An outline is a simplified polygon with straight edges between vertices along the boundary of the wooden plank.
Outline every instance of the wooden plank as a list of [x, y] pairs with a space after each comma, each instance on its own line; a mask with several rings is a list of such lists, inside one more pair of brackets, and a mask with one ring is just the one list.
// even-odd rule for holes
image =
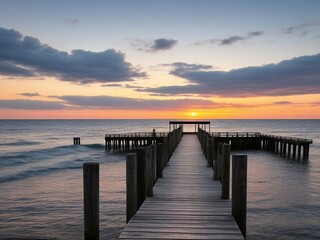
[[231, 214], [231, 201], [221, 199], [221, 184], [217, 181], [212, 181], [212, 169], [207, 167], [207, 162], [202, 154], [200, 145], [195, 135], [184, 135], [179, 145], [175, 151], [163, 172], [163, 178], [159, 178], [156, 183], [153, 190], [154, 196], [145, 200], [138, 211], [126, 226], [118, 239], [222, 239], [244, 239], [238, 226]]

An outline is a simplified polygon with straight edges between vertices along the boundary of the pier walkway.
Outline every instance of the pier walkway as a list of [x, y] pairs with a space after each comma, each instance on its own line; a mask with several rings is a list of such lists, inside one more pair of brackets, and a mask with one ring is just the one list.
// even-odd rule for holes
[[129, 222], [118, 239], [244, 239], [242, 234], [234, 218], [231, 214], [231, 200], [225, 200], [221, 199], [221, 185], [219, 181], [213, 181], [213, 175], [212, 168], [207, 168], [207, 162], [201, 150], [200, 144], [196, 135], [184, 135], [163, 173], [164, 177], [158, 179], [154, 187], [154, 196], [146, 199], [143, 204], [135, 215]]

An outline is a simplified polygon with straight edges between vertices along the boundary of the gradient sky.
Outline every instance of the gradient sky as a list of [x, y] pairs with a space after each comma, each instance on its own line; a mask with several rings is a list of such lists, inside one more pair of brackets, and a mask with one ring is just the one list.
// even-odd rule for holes
[[320, 118], [320, 0], [233, 1], [145, 0], [84, 1], [0, 0], [0, 119], [45, 118], [200, 118]]

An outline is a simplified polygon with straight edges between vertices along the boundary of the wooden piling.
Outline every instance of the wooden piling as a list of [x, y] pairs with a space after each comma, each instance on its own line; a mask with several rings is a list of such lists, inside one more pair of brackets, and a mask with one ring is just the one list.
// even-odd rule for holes
[[147, 197], [152, 197], [153, 195], [153, 177], [152, 170], [153, 172], [152, 165], [152, 151], [151, 146], [147, 146], [146, 149], [146, 165], [147, 183]]
[[138, 210], [146, 198], [147, 194], [147, 178], [146, 153], [146, 149], [144, 148], [140, 148], [138, 149], [137, 150], [137, 189], [138, 203], [137, 208]]
[[244, 237], [246, 238], [246, 226], [247, 204], [247, 155], [233, 155], [232, 160], [232, 213]]
[[218, 145], [218, 157], [217, 161], [218, 165], [217, 174], [219, 180], [221, 181], [222, 179], [222, 154], [223, 144], [224, 144], [223, 142], [219, 142]]
[[85, 240], [99, 240], [99, 164], [90, 162], [91, 163], [83, 163], [83, 178], [84, 200], [84, 230]]
[[213, 150], [214, 152], [213, 145], [213, 141], [212, 137], [209, 137], [208, 151], [207, 166], [208, 167], [213, 167]]
[[73, 140], [74, 145], [80, 145], [80, 137], [74, 137]]
[[231, 147], [229, 144], [225, 144], [223, 145], [222, 154], [222, 193], [221, 195], [222, 199], [229, 199], [230, 189], [230, 153]]
[[157, 179], [159, 178], [162, 178], [163, 177], [164, 155], [164, 150], [163, 148], [164, 144], [162, 143], [158, 143], [157, 146], [157, 156], [156, 160], [157, 160], [156, 168], [157, 174], [156, 173]]
[[137, 154], [135, 153], [130, 153], [126, 155], [126, 218], [127, 224], [133, 216], [134, 216], [137, 211]]
[[152, 144], [151, 147], [152, 154], [152, 158], [151, 167], [152, 169], [151, 174], [152, 172], [153, 185], [154, 185], [157, 179], [157, 151], [157, 146], [156, 144]]

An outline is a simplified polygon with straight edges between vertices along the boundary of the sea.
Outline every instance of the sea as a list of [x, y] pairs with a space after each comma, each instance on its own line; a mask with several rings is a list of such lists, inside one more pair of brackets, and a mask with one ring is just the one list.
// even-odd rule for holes
[[[76, 240], [83, 239], [83, 186], [82, 167], [84, 162], [100, 162], [100, 239], [117, 239], [125, 225], [126, 215], [125, 153], [106, 152], [104, 146], [104, 135], [110, 133], [150, 132], [154, 129], [160, 132], [169, 131], [169, 120], [0, 120], [0, 239], [11, 238], [52, 238], [64, 240]], [[211, 120], [211, 131], [256, 132], [312, 139], [309, 161], [303, 163], [284, 158], [276, 154], [258, 150], [235, 152], [248, 155], [248, 198], [247, 221], [247, 240], [272, 239], [320, 239], [320, 120]], [[81, 145], [73, 145], [73, 137], [81, 137]]]

